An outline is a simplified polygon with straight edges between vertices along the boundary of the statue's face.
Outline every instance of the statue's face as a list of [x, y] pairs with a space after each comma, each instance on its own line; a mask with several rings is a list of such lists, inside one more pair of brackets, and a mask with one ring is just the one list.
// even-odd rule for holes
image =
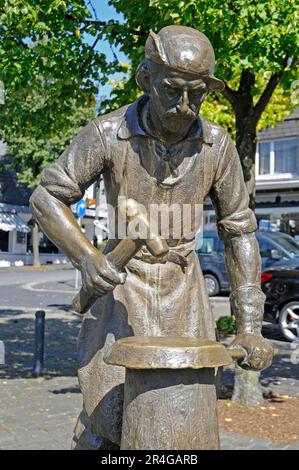
[[151, 74], [149, 96], [149, 107], [151, 117], [155, 126], [159, 126], [163, 133], [173, 135], [177, 134], [181, 136], [187, 133], [191, 125], [197, 117], [201, 105], [208, 93], [208, 88], [206, 83], [201, 79], [197, 79], [193, 75], [186, 73], [172, 70], [163, 66], [158, 66], [156, 70]]

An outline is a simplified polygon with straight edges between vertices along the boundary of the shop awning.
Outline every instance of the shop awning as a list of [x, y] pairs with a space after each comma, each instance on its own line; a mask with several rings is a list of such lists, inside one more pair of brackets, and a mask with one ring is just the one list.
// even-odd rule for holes
[[27, 233], [31, 231], [27, 224], [19, 217], [15, 214], [6, 212], [0, 212], [0, 230], [7, 231], [11, 231], [16, 230], [20, 232]]

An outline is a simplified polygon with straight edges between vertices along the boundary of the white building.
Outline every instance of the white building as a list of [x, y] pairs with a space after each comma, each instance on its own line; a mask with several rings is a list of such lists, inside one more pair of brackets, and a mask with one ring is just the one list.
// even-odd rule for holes
[[297, 234], [299, 231], [299, 107], [294, 112], [283, 121], [273, 128], [267, 128], [259, 132], [256, 159], [256, 214], [258, 219], [267, 219], [281, 226], [284, 231], [288, 231], [288, 223], [293, 220]]
[[[287, 117], [275, 127], [271, 128], [267, 128], [258, 133], [258, 138], [256, 158], [256, 208], [255, 212], [258, 221], [263, 220], [267, 220], [275, 225], [281, 230], [287, 232], [291, 232], [291, 226], [294, 225], [294, 230], [298, 235], [299, 231], [299, 107], [292, 114]], [[205, 206], [205, 224], [215, 224], [215, 214], [210, 200], [207, 200]]]
[[[6, 154], [6, 146], [0, 141], [0, 164], [5, 166], [5, 171], [0, 174], [0, 266], [24, 264], [32, 264], [33, 260], [32, 247], [31, 227], [32, 215], [29, 206], [29, 199], [32, 191], [30, 189], [18, 184], [16, 173], [10, 169], [10, 158]], [[40, 232], [40, 258], [41, 264], [56, 263], [67, 262], [66, 257]]]
[[[29, 190], [18, 185], [15, 173], [8, 170], [0, 175], [0, 261], [5, 259], [3, 254], [7, 252], [13, 255], [25, 255], [27, 251], [27, 238], [31, 230], [28, 223], [31, 218], [31, 214], [29, 208], [29, 204], [30, 190]], [[9, 165], [9, 159], [5, 156], [6, 150], [6, 146], [0, 141], [0, 163], [3, 165]]]

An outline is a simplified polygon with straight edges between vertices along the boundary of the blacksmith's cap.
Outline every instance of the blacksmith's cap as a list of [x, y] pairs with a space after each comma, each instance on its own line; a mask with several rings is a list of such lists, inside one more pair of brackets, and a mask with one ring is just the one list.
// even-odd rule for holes
[[219, 79], [214, 76], [215, 62], [215, 57], [213, 48], [208, 38], [202, 33], [192, 28], [183, 26], [172, 25], [162, 28], [157, 34], [151, 31], [145, 45], [145, 58], [150, 60], [158, 64], [162, 64], [168, 67], [176, 70], [193, 74], [207, 82], [210, 91], [221, 91], [224, 87], [224, 83]]

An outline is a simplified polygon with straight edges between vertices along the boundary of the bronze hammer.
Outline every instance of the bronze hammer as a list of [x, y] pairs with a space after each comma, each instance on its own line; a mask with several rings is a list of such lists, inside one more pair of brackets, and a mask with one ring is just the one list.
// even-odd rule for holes
[[[126, 265], [145, 244], [151, 254], [156, 257], [160, 257], [167, 254], [170, 254], [169, 261], [179, 264], [184, 268], [187, 264], [186, 259], [182, 256], [175, 253], [169, 253], [169, 247], [165, 239], [161, 236], [151, 230], [149, 222], [146, 213], [142, 211], [139, 204], [132, 199], [127, 199], [120, 208], [122, 214], [126, 216], [126, 220], [133, 222], [136, 227], [139, 223], [139, 232], [147, 234], [147, 238], [130, 238], [130, 231], [128, 228], [128, 238], [121, 239], [115, 248], [105, 256], [108, 261], [115, 270], [122, 272]], [[93, 295], [82, 287], [78, 294], [74, 298], [72, 303], [74, 311], [83, 314], [87, 312], [99, 297], [98, 295]]]

